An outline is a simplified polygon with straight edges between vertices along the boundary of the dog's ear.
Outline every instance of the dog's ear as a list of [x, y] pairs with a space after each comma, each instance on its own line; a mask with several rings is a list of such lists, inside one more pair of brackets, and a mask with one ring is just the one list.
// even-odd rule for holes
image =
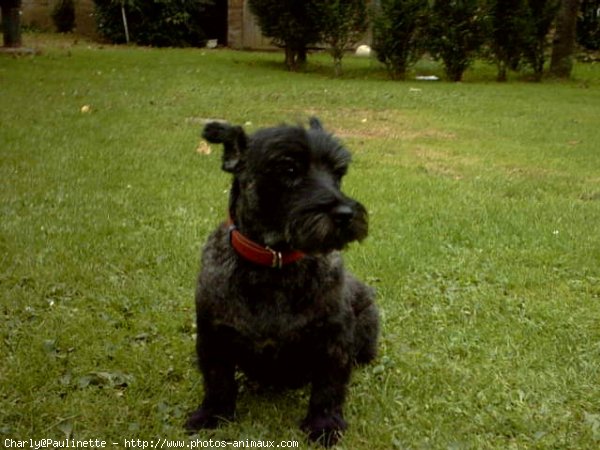
[[247, 147], [247, 137], [241, 126], [233, 126], [227, 123], [221, 122], [210, 122], [206, 124], [202, 133], [202, 137], [210, 143], [222, 143], [224, 146], [224, 151], [222, 157], [222, 169], [227, 172], [234, 173], [239, 169], [242, 157]]
[[321, 122], [318, 118], [313, 116], [309, 120], [310, 129], [317, 130], [324, 130], [323, 126]]

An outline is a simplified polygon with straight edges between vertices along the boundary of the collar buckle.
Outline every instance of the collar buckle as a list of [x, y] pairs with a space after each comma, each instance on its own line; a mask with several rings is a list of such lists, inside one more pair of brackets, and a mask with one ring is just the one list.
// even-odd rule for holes
[[281, 269], [283, 265], [283, 256], [281, 252], [278, 252], [274, 250], [269, 247], [264, 247], [270, 252], [271, 252], [273, 257], [271, 265], [272, 268], [276, 268]]

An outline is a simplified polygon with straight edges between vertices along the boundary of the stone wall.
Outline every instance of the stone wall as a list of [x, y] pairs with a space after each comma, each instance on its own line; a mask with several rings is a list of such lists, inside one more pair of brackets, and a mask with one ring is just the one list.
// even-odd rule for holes
[[237, 49], [271, 49], [276, 48], [270, 43], [270, 39], [264, 37], [254, 17], [249, 8], [247, 0], [228, 0], [228, 46]]
[[228, 0], [228, 45], [233, 48], [240, 48], [242, 43], [243, 35], [243, 18], [244, 0]]

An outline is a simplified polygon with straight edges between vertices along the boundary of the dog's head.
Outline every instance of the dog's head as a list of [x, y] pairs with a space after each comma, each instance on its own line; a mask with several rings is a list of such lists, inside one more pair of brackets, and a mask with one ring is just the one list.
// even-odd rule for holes
[[241, 127], [219, 122], [208, 123], [204, 129], [203, 136], [208, 142], [224, 144], [222, 169], [235, 175], [230, 197], [230, 214], [241, 232], [264, 245], [279, 251], [295, 249], [310, 254], [324, 253], [341, 249], [350, 242], [364, 239], [368, 232], [367, 210], [358, 202], [342, 193], [341, 184], [351, 160], [350, 154], [337, 139], [325, 131], [318, 119], [312, 117], [309, 127], [283, 125], [260, 130], [248, 137]]

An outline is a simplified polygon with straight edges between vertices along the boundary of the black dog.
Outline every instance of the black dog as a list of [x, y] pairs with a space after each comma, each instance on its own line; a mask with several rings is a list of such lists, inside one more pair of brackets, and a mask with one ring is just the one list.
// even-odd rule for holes
[[233, 419], [237, 392], [235, 372], [238, 368], [250, 379], [271, 386], [295, 387], [311, 384], [309, 411], [301, 426], [312, 439], [326, 445], [333, 445], [347, 426], [341, 411], [354, 363], [367, 363], [375, 357], [379, 320], [372, 290], [345, 271], [339, 250], [352, 241], [365, 239], [368, 231], [367, 212], [361, 204], [343, 194], [339, 187], [351, 161], [349, 152], [313, 118], [308, 129], [298, 126], [280, 126], [261, 130], [248, 137], [240, 127], [217, 122], [207, 124], [202, 135], [210, 142], [224, 144], [222, 169], [233, 174], [229, 205], [229, 220], [214, 231], [205, 244], [196, 294], [197, 324], [197, 352], [204, 379], [204, 402], [188, 419], [187, 429], [215, 428], [219, 421]]

